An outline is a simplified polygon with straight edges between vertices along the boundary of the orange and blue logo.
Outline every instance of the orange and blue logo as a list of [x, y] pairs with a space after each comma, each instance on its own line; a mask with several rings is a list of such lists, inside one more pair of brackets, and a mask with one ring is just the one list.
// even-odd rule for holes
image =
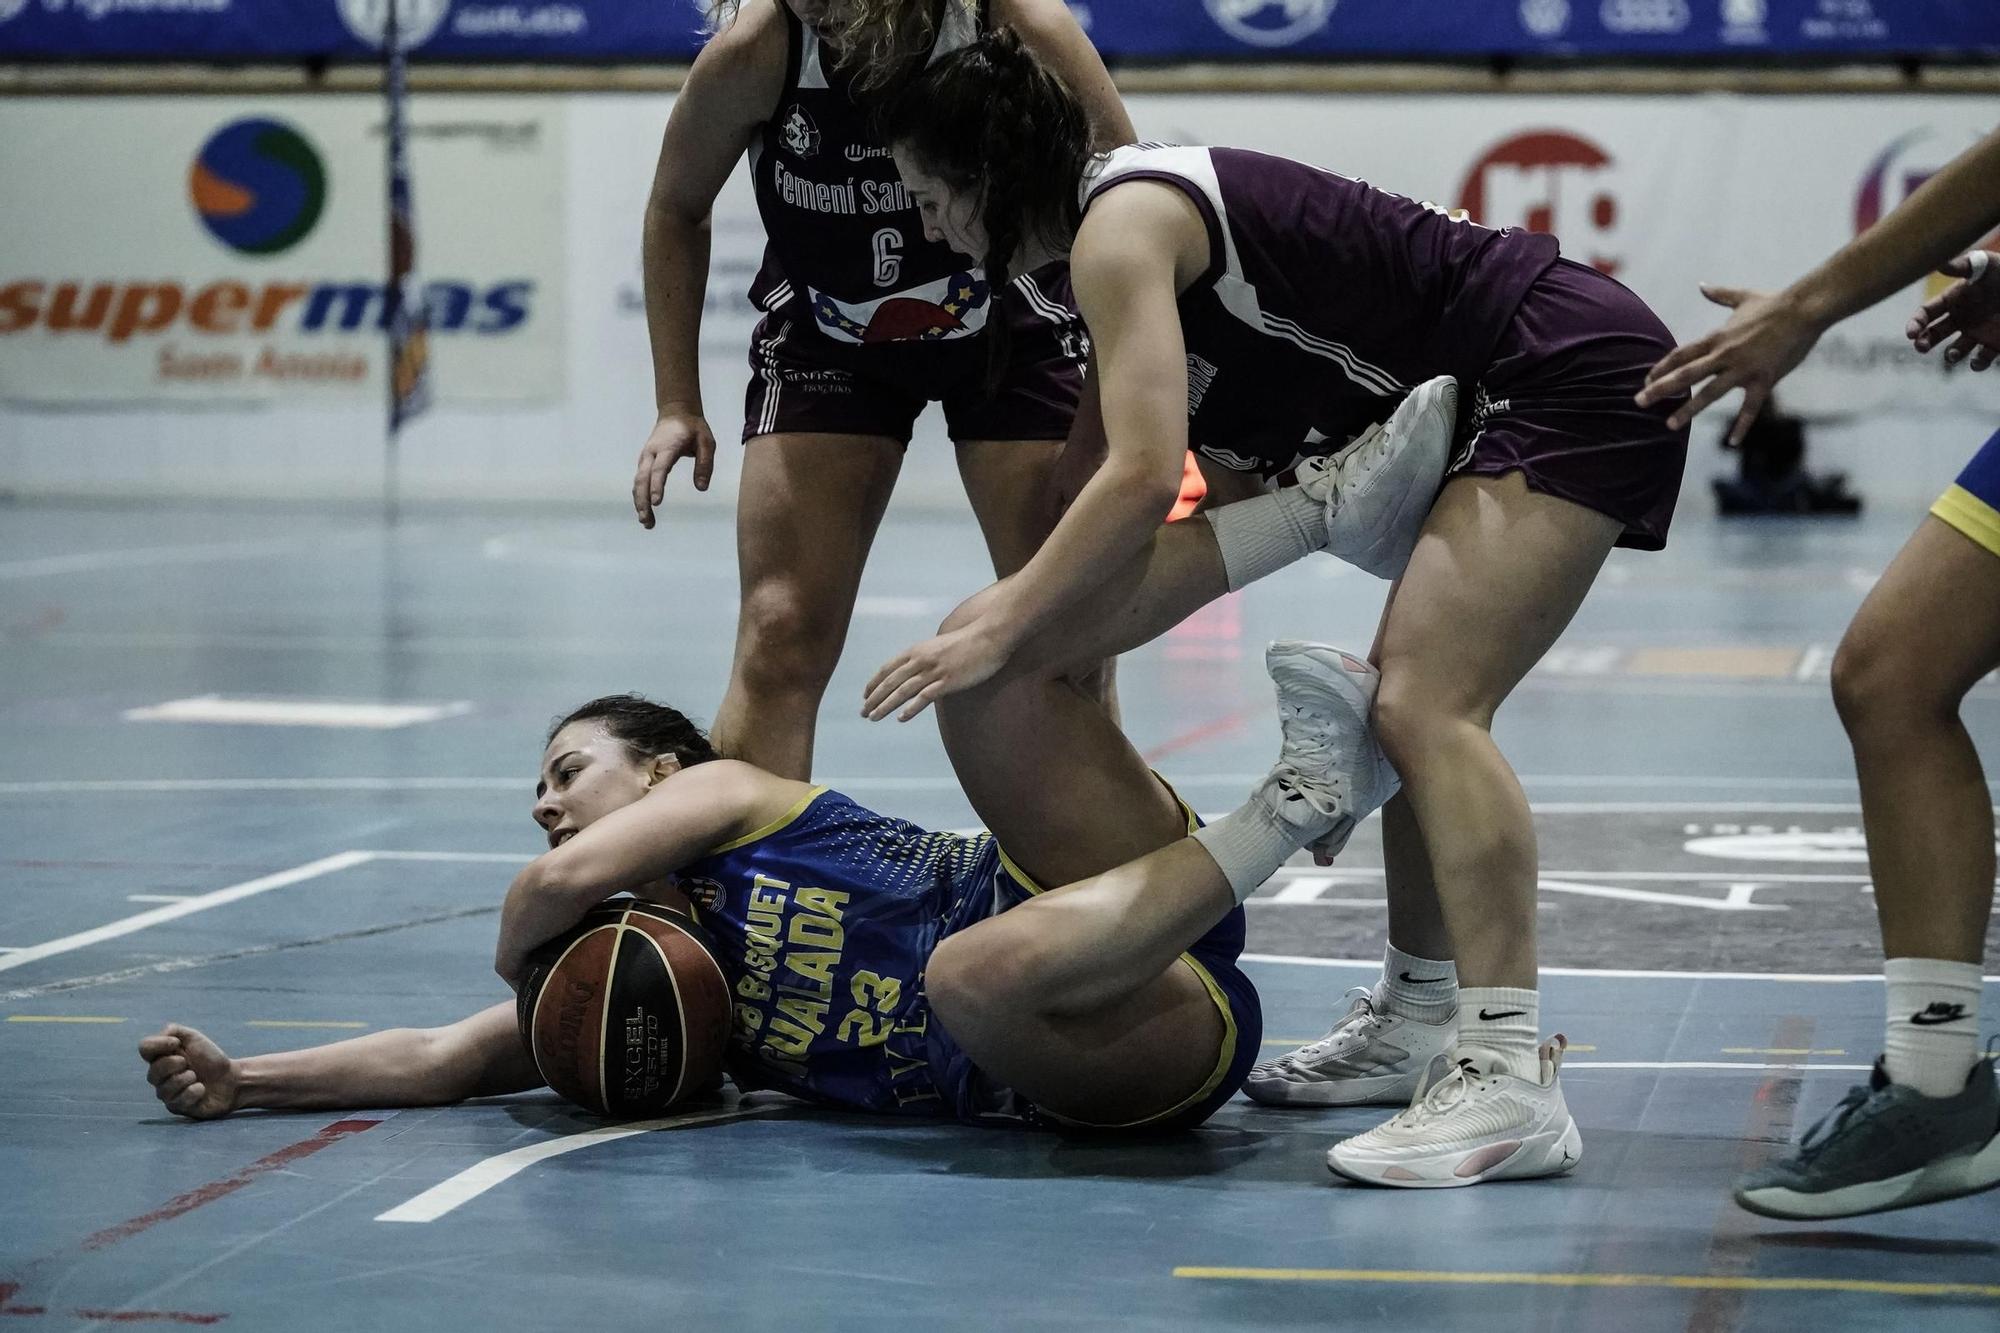
[[208, 138], [190, 168], [189, 191], [196, 212], [213, 237], [239, 253], [262, 256], [277, 254], [297, 244], [309, 234], [323, 213], [327, 194], [327, 175], [318, 153], [299, 131], [273, 119], [255, 118], [231, 122]]

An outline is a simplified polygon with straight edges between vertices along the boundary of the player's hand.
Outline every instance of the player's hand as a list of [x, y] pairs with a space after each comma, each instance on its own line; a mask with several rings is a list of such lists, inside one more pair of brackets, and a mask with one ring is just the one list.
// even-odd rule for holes
[[938, 698], [978, 685], [991, 677], [1007, 662], [1015, 646], [1013, 636], [1001, 630], [996, 616], [982, 613], [960, 627], [946, 631], [903, 652], [877, 671], [864, 689], [863, 716], [877, 722], [901, 707], [898, 720], [907, 723]]
[[677, 462], [684, 457], [693, 457], [693, 485], [697, 491], [707, 491], [712, 476], [716, 446], [712, 432], [704, 418], [696, 414], [669, 412], [660, 416], [647, 439], [638, 460], [632, 492], [636, 513], [643, 528], [652, 529], [655, 524], [655, 509], [663, 502], [667, 477]]
[[1926, 353], [1947, 343], [1943, 358], [1948, 366], [1965, 360], [1972, 371], [1984, 371], [2000, 354], [2000, 258], [1985, 251], [1975, 251], [1945, 264], [1940, 272], [1961, 279], [1919, 308], [1906, 327], [1906, 333], [1917, 352]]
[[138, 1054], [148, 1064], [147, 1076], [161, 1102], [171, 1113], [201, 1121], [226, 1116], [238, 1107], [239, 1079], [237, 1066], [212, 1040], [193, 1028], [171, 1024], [157, 1034], [141, 1039]]
[[1729, 431], [1729, 443], [1738, 445], [1767, 402], [1775, 384], [1801, 363], [1824, 330], [1785, 296], [1703, 284], [1700, 289], [1709, 300], [1735, 310], [1725, 325], [1701, 339], [1678, 347], [1653, 367], [1635, 401], [1644, 408], [1701, 388], [1669, 416], [1668, 425], [1677, 430], [1687, 425], [1696, 415], [1730, 391], [1742, 387], [1745, 399]]

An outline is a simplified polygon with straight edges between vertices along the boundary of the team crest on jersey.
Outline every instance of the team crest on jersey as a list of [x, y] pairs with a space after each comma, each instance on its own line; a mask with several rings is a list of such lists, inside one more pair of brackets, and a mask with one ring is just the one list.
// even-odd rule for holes
[[676, 884], [698, 909], [706, 911], [715, 911], [723, 896], [722, 884], [713, 879], [701, 877], [680, 877]]
[[809, 158], [817, 155], [821, 139], [820, 131], [801, 105], [794, 104], [790, 109], [780, 131], [780, 137], [787, 151], [799, 158]]
[[990, 288], [983, 275], [961, 270], [952, 276], [869, 302], [848, 304], [814, 289], [811, 302], [815, 318], [824, 333], [839, 341], [866, 344], [900, 341], [938, 341], [972, 335], [983, 329], [989, 308]]

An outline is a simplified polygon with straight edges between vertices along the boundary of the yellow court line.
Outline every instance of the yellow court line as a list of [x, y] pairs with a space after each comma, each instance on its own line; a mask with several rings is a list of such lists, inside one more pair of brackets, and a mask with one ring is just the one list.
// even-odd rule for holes
[[245, 1025], [260, 1028], [356, 1029], [364, 1029], [371, 1025], [364, 1022], [354, 1021], [279, 1020], [247, 1020]]
[[1848, 1053], [1845, 1049], [1839, 1048], [1811, 1049], [1805, 1048], [1722, 1048], [1722, 1053], [1735, 1055], [1752, 1054], [1801, 1056], [1840, 1056]]
[[79, 1024], [120, 1024], [129, 1020], [122, 1017], [98, 1016], [13, 1015], [9, 1015], [6, 1021], [13, 1023], [56, 1023]]
[[1903, 1296], [1967, 1296], [2000, 1300], [2000, 1284], [1896, 1282], [1829, 1278], [1766, 1278], [1689, 1274], [1480, 1272], [1178, 1266], [1172, 1271], [1176, 1278], [1409, 1284], [1516, 1285], [1578, 1287], [1655, 1287], [1708, 1290], [1851, 1292]]

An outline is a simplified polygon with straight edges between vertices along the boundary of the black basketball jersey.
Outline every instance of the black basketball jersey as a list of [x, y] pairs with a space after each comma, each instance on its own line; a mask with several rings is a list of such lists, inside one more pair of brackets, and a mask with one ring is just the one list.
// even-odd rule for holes
[[[750, 291], [753, 302], [837, 343], [858, 347], [886, 343], [967, 343], [985, 327], [994, 298], [977, 261], [924, 238], [922, 222], [889, 155], [871, 132], [869, 108], [818, 35], [780, 3], [788, 34], [788, 70], [783, 93], [751, 147], [754, 191], [768, 237], [764, 263]], [[938, 34], [927, 61], [971, 43], [984, 23], [984, 0], [972, 11], [960, 0], [941, 0]]]

